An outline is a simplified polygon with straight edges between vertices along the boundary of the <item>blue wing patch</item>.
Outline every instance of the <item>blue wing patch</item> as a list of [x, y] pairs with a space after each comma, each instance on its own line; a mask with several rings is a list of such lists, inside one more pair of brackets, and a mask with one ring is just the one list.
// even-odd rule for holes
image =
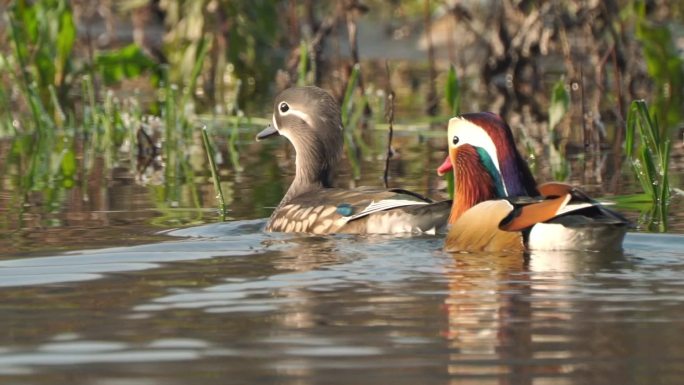
[[352, 205], [347, 203], [343, 203], [338, 205], [336, 209], [337, 213], [343, 216], [347, 217], [352, 215], [353, 211]]

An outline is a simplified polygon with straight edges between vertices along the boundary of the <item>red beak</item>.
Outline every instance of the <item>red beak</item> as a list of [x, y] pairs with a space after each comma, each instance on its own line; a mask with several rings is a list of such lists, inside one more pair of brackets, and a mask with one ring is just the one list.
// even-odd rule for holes
[[453, 167], [449, 156], [447, 156], [445, 160], [437, 169], [437, 173], [441, 176], [453, 169]]

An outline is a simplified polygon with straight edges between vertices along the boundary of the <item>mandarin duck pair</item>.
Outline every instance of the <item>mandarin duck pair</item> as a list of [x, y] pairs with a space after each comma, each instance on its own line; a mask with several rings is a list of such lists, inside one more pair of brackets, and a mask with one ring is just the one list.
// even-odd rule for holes
[[342, 189], [333, 187], [333, 176], [343, 151], [343, 130], [339, 105], [331, 95], [318, 87], [295, 87], [283, 91], [275, 99], [272, 123], [257, 135], [257, 141], [279, 135], [286, 137], [295, 148], [295, 177], [287, 192], [268, 220], [266, 231], [278, 232], [376, 234], [433, 234], [447, 229], [445, 250], [459, 252], [547, 250], [620, 250], [629, 223], [624, 217], [608, 209], [576, 188], [558, 182], [537, 185], [527, 164], [518, 152], [509, 126], [498, 116], [492, 113], [474, 113], [461, 115], [450, 120], [448, 130], [449, 156], [437, 172], [453, 172], [455, 184], [454, 199], [436, 202], [419, 194], [404, 189], [374, 189], [370, 188]]

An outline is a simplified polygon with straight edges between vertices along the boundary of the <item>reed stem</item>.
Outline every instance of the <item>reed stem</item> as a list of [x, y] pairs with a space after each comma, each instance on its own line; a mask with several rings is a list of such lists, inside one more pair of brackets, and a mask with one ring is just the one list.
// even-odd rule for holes
[[226, 206], [224, 197], [221, 186], [220, 179], [216, 166], [214, 158], [214, 154], [207, 132], [206, 126], [203, 126], [201, 131], [204, 145], [210, 167], [211, 172], [215, 190], [217, 195], [216, 196], [219, 206], [219, 213], [222, 221], [225, 221], [226, 213]]

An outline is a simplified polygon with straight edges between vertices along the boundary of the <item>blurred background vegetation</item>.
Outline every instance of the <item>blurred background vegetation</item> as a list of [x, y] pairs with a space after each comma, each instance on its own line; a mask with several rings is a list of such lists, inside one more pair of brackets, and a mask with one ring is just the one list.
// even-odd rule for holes
[[[372, 145], [363, 133], [375, 129], [386, 130], [385, 113], [389, 91], [396, 95], [395, 128], [436, 140], [430, 151], [437, 153], [447, 145], [442, 140], [443, 127], [455, 111], [491, 110], [506, 117], [538, 174], [548, 179], [591, 181], [607, 193], [623, 193], [620, 169], [627, 153], [636, 163], [645, 153], [626, 151], [625, 138], [631, 101], [646, 99], [661, 139], [668, 139], [664, 167], [672, 166], [679, 176], [684, 168], [682, 141], [684, 126], [684, 2], [677, 0], [440, 1], [436, 0], [355, 0], [333, 1], [295, 0], [15, 0], [2, 2], [0, 35], [6, 43], [0, 49], [0, 159], [4, 176], [2, 206], [20, 208], [4, 225], [11, 228], [37, 202], [62, 212], [66, 201], [87, 201], [93, 197], [93, 185], [103, 186], [122, 175], [150, 188], [160, 211], [180, 206], [207, 207], [213, 205], [211, 188], [187, 187], [187, 182], [209, 177], [199, 127], [205, 124], [217, 148], [218, 167], [224, 175], [229, 206], [234, 185], [250, 160], [265, 157], [248, 144], [256, 127], [269, 120], [273, 94], [291, 85], [316, 84], [330, 90], [344, 105], [349, 160], [354, 180], [360, 177], [359, 159], [384, 152], [385, 144]], [[281, 188], [259, 189], [258, 204], [248, 205], [258, 217], [269, 210], [254, 207], [278, 201]], [[626, 144], [640, 146], [638, 136]], [[252, 170], [270, 175], [278, 170]], [[578, 160], [582, 167], [572, 167], [572, 159]], [[651, 172], [663, 175], [663, 170], [656, 167]], [[673, 186], [682, 186], [675, 175]]]
[[[362, 76], [377, 89], [385, 89], [384, 60], [393, 62], [399, 95], [417, 95], [410, 113], [423, 109], [433, 115], [439, 111], [439, 94], [432, 83], [452, 64], [463, 81], [463, 93], [495, 97], [487, 102], [489, 109], [504, 113], [526, 109], [538, 120], [547, 120], [551, 85], [561, 78], [574, 98], [583, 96], [584, 119], [597, 123], [625, 112], [629, 99], [649, 97], [664, 110], [667, 123], [680, 124], [678, 110], [683, 100], [682, 52], [684, 44], [684, 5], [678, 1], [611, 0], [607, 1], [495, 1], [380, 0], [327, 2], [323, 1], [134, 0], [112, 1], [25, 0], [5, 2], [2, 35], [9, 44], [4, 45], [2, 67], [8, 104], [16, 112], [34, 109], [26, 98], [17, 98], [13, 88], [34, 88], [48, 112], [76, 110], [83, 100], [82, 87], [84, 76], [89, 76], [101, 101], [109, 88], [124, 97], [136, 92], [145, 97], [145, 109], [154, 112], [155, 92], [166, 82], [175, 84], [182, 92], [190, 86], [188, 102], [230, 113], [242, 104], [250, 111], [261, 113], [273, 93], [292, 84], [312, 83], [329, 87], [341, 98], [354, 62], [363, 61]], [[612, 105], [620, 111], [611, 111], [603, 105]], [[57, 100], [51, 100], [52, 87]]]

